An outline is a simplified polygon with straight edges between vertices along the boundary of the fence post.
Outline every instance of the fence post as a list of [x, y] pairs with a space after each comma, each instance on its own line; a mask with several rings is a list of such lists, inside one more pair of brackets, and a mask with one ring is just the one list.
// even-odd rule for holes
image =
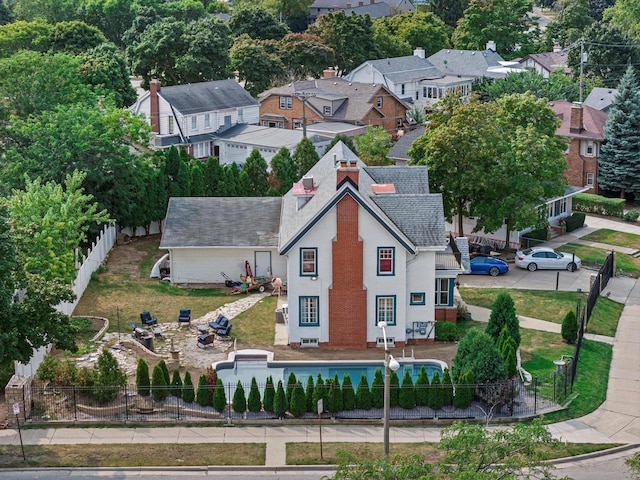
[[126, 382], [124, 386], [125, 406], [125, 421], [128, 421], [128, 385]]
[[73, 393], [74, 413], [74, 417], [76, 423], [78, 421], [77, 414], [77, 394], [75, 385], [72, 385]]
[[228, 385], [227, 406], [226, 406], [228, 414], [227, 421], [227, 425], [232, 425], [231, 406], [231, 400], [232, 402], [231, 393], [231, 384], [229, 381]]
[[[537, 389], [538, 379], [539, 378], [535, 377], [534, 382], [534, 415], [537, 414]], [[554, 381], [554, 387], [555, 385], [555, 379]]]

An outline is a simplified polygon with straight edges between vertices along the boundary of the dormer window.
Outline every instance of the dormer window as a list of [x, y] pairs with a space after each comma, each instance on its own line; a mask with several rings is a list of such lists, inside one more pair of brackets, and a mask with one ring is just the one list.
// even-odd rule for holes
[[280, 109], [292, 109], [292, 97], [279, 97]]
[[378, 98], [377, 96], [377, 106], [378, 108], [382, 108], [383, 104], [383, 97], [379, 96]]
[[198, 126], [197, 125], [197, 118], [198, 117], [194, 116], [192, 117], [191, 118], [191, 129], [193, 130], [197, 130]]
[[323, 109], [323, 114], [329, 116], [332, 114], [332, 111], [330, 106], [324, 106]]

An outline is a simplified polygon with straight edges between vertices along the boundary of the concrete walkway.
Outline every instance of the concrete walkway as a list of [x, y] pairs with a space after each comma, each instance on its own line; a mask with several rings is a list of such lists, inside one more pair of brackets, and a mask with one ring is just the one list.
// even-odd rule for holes
[[[586, 337], [613, 344], [613, 353], [606, 402], [591, 414], [581, 418], [550, 425], [549, 429], [555, 437], [563, 441], [581, 443], [621, 443], [640, 444], [640, 282], [630, 279], [615, 277], [603, 293], [625, 304], [615, 338], [603, 337]], [[177, 426], [157, 428], [57, 428], [25, 430], [21, 434], [26, 445], [69, 444], [97, 444], [120, 443], [128, 444], [155, 443], [266, 443], [266, 466], [281, 466], [286, 464], [286, 444], [293, 442], [319, 442], [318, 426], [232, 427], [196, 427]], [[328, 421], [322, 427], [323, 442], [370, 442], [381, 443], [383, 432], [381, 426], [335, 425]], [[391, 427], [390, 432], [391, 443], [436, 442], [440, 440], [440, 429], [436, 427], [412, 428]], [[553, 243], [565, 243], [600, 228], [610, 228], [640, 235], [640, 226], [587, 216], [587, 226], [574, 234], [556, 238]], [[559, 332], [561, 325], [521, 316], [522, 327], [555, 332]], [[15, 429], [0, 430], [0, 445], [18, 445], [20, 440]], [[488, 319], [488, 310], [470, 307], [473, 317], [478, 320]], [[569, 281], [567, 289], [575, 289]], [[524, 281], [520, 288], [529, 288]]]

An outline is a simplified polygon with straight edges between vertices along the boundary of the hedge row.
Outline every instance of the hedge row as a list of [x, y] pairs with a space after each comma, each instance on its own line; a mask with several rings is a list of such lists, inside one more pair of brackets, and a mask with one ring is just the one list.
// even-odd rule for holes
[[575, 195], [573, 198], [573, 209], [581, 212], [598, 214], [608, 216], [623, 217], [625, 204], [625, 200], [618, 198], [609, 198], [592, 194], [581, 193]]

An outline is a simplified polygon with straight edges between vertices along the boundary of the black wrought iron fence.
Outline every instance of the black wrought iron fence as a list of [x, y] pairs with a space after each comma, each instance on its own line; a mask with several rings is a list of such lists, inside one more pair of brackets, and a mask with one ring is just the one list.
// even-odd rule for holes
[[591, 286], [587, 300], [586, 313], [586, 323], [585, 327], [587, 327], [593, 310], [600, 295], [600, 294], [606, 287], [609, 281], [614, 274], [615, 266], [614, 267], [615, 252], [611, 251], [607, 256], [603, 264], [596, 275], [593, 283]]

